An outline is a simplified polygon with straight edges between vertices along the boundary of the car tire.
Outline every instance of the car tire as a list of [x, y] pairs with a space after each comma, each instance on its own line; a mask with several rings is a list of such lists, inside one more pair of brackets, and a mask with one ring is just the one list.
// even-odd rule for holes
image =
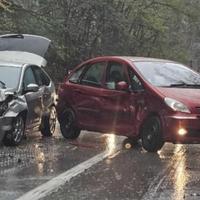
[[75, 114], [72, 109], [68, 108], [63, 112], [63, 113], [60, 120], [60, 126], [61, 132], [64, 138], [69, 139], [75, 139], [79, 137], [80, 133], [80, 129], [77, 128], [75, 124], [76, 123], [76, 119]]
[[56, 129], [56, 125], [57, 117], [55, 105], [54, 107], [53, 105], [50, 109], [50, 110], [48, 115], [43, 117], [41, 126], [40, 130], [42, 135], [46, 137], [49, 137], [53, 135]]
[[20, 144], [24, 136], [25, 126], [25, 124], [23, 116], [19, 115], [17, 117], [13, 119], [12, 124], [12, 128], [9, 132], [8, 130], [5, 135], [3, 140], [3, 144], [6, 146], [16, 146]]
[[153, 116], [149, 118], [144, 122], [142, 129], [141, 136], [142, 141], [142, 145], [145, 150], [149, 152], [156, 152], [161, 149], [164, 144], [164, 143], [162, 135], [162, 130], [161, 123], [159, 118], [155, 116]]

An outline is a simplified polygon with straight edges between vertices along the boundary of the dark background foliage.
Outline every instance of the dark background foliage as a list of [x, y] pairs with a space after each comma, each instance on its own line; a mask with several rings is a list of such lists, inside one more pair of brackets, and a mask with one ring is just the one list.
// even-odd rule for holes
[[196, 0], [100, 0], [4, 0], [0, 0], [0, 34], [11, 33], [24, 33], [35, 34], [45, 36], [51, 39], [53, 43], [53, 47], [48, 55], [49, 65], [48, 70], [50, 74], [57, 82], [61, 81], [67, 68], [72, 68], [82, 61], [92, 57], [104, 55], [125, 55], [154, 57], [171, 59], [182, 62], [197, 70], [200, 63], [200, 15], [199, 11], [200, 7], [200, 1]]

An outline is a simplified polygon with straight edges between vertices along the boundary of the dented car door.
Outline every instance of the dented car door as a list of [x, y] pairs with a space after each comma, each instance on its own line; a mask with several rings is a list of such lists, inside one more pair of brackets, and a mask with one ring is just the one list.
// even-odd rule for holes
[[23, 80], [23, 91], [25, 94], [25, 96], [27, 103], [28, 108], [27, 121], [28, 128], [38, 126], [40, 123], [42, 112], [42, 93], [43, 93], [41, 89], [38, 89], [38, 91], [27, 91], [27, 86], [30, 84], [37, 84], [36, 80], [31, 67], [29, 67], [31, 66], [27, 67], [24, 73]]

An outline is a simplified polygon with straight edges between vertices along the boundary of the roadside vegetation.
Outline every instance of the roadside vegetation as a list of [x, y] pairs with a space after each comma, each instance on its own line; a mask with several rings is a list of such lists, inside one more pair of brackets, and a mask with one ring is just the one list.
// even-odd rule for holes
[[[11, 33], [26, 33], [42, 35], [51, 39], [58, 55], [53, 57], [54, 51], [49, 55], [51, 65], [48, 70], [55, 78], [58, 81], [63, 78], [63, 74], [66, 68], [72, 68], [81, 61], [95, 56], [104, 55], [122, 55], [145, 56], [171, 59], [185, 63], [197, 69], [200, 64], [200, 12], [200, 0], [101, 0], [9, 0], [0, 0], [0, 34]], [[60, 63], [59, 58], [62, 58]]]

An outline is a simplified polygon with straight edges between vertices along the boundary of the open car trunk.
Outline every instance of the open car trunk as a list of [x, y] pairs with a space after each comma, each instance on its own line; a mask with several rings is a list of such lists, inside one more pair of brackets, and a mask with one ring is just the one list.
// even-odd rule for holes
[[9, 34], [5, 35], [0, 35], [0, 51], [18, 51], [27, 52], [35, 54], [44, 58], [47, 51], [50, 45], [51, 42], [52, 41], [47, 38], [41, 36], [25, 34]]

